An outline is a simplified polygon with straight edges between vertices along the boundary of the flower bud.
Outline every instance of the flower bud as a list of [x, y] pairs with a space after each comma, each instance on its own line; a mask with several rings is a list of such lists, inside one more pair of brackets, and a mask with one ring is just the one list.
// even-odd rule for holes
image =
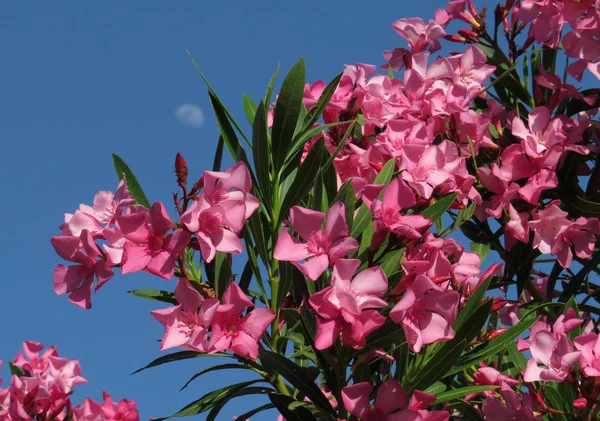
[[576, 399], [573, 403], [573, 408], [580, 410], [584, 409], [587, 405], [587, 400], [584, 398], [583, 397]]
[[459, 28], [458, 33], [468, 39], [473, 40], [478, 40], [479, 38], [478, 34], [475, 32], [471, 30], [465, 29], [460, 29]]
[[450, 35], [445, 35], [443, 38], [447, 40], [452, 42], [456, 42], [467, 43], [468, 41], [467, 39], [463, 37], [459, 37], [458, 35], [452, 34], [448, 34]]
[[176, 156], [175, 163], [175, 171], [177, 179], [177, 183], [182, 189], [186, 188], [187, 184], [188, 170], [187, 164], [181, 153], [178, 152]]

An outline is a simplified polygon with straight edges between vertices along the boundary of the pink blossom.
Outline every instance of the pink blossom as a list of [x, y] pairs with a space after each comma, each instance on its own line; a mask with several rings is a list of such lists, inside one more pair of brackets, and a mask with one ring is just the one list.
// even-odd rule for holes
[[600, 377], [600, 336], [596, 333], [588, 333], [575, 338], [573, 342], [577, 350], [580, 351], [579, 362], [580, 367], [584, 375], [588, 377]]
[[573, 222], [568, 219], [568, 214], [560, 209], [555, 202], [545, 209], [539, 212], [535, 220], [529, 222], [529, 227], [535, 234], [533, 243], [533, 247], [544, 253], [558, 256], [558, 260], [563, 267], [569, 267], [573, 256], [573, 251], [578, 257], [585, 258], [589, 258], [593, 252], [596, 241], [596, 235], [600, 235], [600, 222], [595, 218], [589, 218], [581, 217]]
[[87, 309], [91, 308], [91, 294], [93, 286], [94, 276], [98, 281], [96, 290], [113, 277], [113, 271], [106, 262], [100, 250], [97, 246], [89, 231], [83, 230], [80, 237], [66, 236], [55, 236], [51, 238], [51, 242], [58, 255], [64, 259], [77, 264], [69, 266], [60, 264], [56, 266], [54, 273], [54, 292], [59, 295], [69, 293], [69, 300], [80, 307]]
[[503, 383], [499, 391], [500, 397], [490, 397], [485, 400], [482, 407], [484, 417], [486, 421], [505, 421], [509, 420], [513, 421], [541, 421], [541, 417], [534, 415], [531, 396], [526, 394], [522, 395], [518, 395], [508, 384]]
[[394, 322], [402, 325], [408, 344], [413, 352], [420, 352], [423, 345], [449, 340], [455, 337], [451, 326], [455, 319], [460, 296], [458, 292], [441, 288], [424, 275], [419, 275], [415, 280], [406, 290], [401, 300], [397, 302], [390, 313], [390, 317]]
[[445, 35], [444, 29], [433, 21], [431, 21], [426, 25], [421, 18], [412, 18], [408, 19], [400, 19], [393, 23], [393, 27], [397, 33], [406, 39], [413, 54], [428, 50], [432, 53], [439, 50], [441, 46], [438, 40]]
[[104, 402], [101, 404], [89, 398], [85, 399], [82, 405], [77, 406], [72, 409], [73, 421], [138, 421], [140, 420], [135, 401], [123, 399], [116, 404], [108, 393], [104, 390], [103, 395]]
[[[257, 198], [250, 193], [252, 186], [251, 176], [247, 168], [244, 163], [240, 161], [223, 172], [204, 171], [203, 176], [204, 184], [203, 197], [210, 206], [215, 206], [232, 200], [237, 206], [238, 200], [244, 203], [244, 213], [243, 218], [234, 217], [227, 220], [229, 228], [236, 234], [240, 232], [243, 226], [243, 222], [249, 218], [259, 208], [259, 202]], [[224, 208], [229, 210], [230, 206], [225, 205]]]
[[206, 338], [213, 318], [219, 304], [219, 300], [215, 298], [204, 298], [191, 284], [186, 278], [179, 278], [175, 290], [175, 297], [180, 305], [154, 311], [150, 313], [166, 328], [161, 341], [160, 349], [163, 350], [175, 347], [191, 348], [200, 352], [207, 352]]
[[373, 390], [373, 385], [369, 382], [356, 383], [342, 388], [342, 397], [346, 411], [363, 421], [445, 421], [449, 420], [450, 414], [446, 411], [428, 411], [424, 409], [435, 401], [436, 396], [423, 392], [415, 391], [410, 402], [406, 393], [398, 381], [390, 379], [382, 383], [379, 387], [373, 404], [370, 403], [370, 396]]
[[243, 357], [254, 359], [258, 358], [258, 344], [267, 327], [275, 318], [274, 310], [263, 308], [255, 308], [242, 317], [243, 311], [248, 307], [255, 307], [236, 283], [231, 283], [224, 292], [219, 306], [212, 320], [210, 340], [208, 344], [208, 352], [211, 353], [228, 350]]
[[134, 213], [117, 218], [116, 224], [127, 241], [124, 246], [122, 270], [124, 274], [138, 271], [144, 269], [150, 273], [165, 279], [171, 279], [174, 273], [175, 261], [190, 242], [190, 235], [182, 229], [176, 229], [171, 233], [166, 235], [169, 230], [175, 227], [161, 202], [155, 202], [148, 213]]
[[[306, 276], [312, 280], [316, 280], [328, 267], [333, 265], [337, 260], [358, 248], [358, 243], [355, 239], [348, 236], [348, 228], [345, 218], [345, 205], [341, 202], [335, 202], [326, 214], [296, 206], [290, 210], [291, 225], [294, 230], [306, 243], [295, 238], [286, 230], [282, 231], [275, 247], [273, 255], [275, 259], [283, 261], [291, 261]], [[310, 259], [303, 263], [296, 263], [297, 260]]]
[[[494, 368], [486, 366], [482, 361], [477, 372], [473, 374], [474, 383], [478, 385], [494, 385], [501, 386], [502, 384], [506, 384], [510, 386], [515, 386], [520, 384], [520, 382], [512, 377], [513, 376], [504, 375]], [[480, 392], [479, 394], [485, 397], [490, 397], [494, 395], [494, 390]], [[469, 395], [468, 399], [477, 396], [475, 395]]]
[[559, 382], [564, 381], [571, 367], [579, 358], [581, 352], [573, 350], [573, 345], [567, 335], [569, 331], [581, 324], [583, 320], [577, 319], [574, 311], [570, 309], [567, 313], [559, 317], [551, 328], [546, 322], [538, 321], [532, 327], [528, 346], [523, 340], [519, 340], [519, 350], [530, 349], [531, 357], [528, 361], [523, 379], [527, 382], [538, 381], [554, 381]]
[[558, 118], [551, 119], [550, 110], [546, 107], [537, 107], [529, 113], [528, 120], [528, 127], [525, 126], [522, 120], [518, 117], [513, 118], [511, 128], [513, 135], [521, 139], [521, 144], [527, 154], [532, 158], [543, 158], [545, 152], [555, 145], [563, 148], [567, 139], [564, 133], [565, 129], [562, 118]]
[[360, 348], [366, 345], [366, 336], [384, 324], [386, 318], [373, 309], [387, 307], [387, 302], [380, 298], [387, 292], [387, 278], [379, 267], [368, 268], [353, 276], [360, 265], [360, 261], [355, 259], [339, 259], [333, 268], [331, 285], [314, 294], [309, 298], [309, 302], [318, 315], [315, 342], [315, 347], [321, 350], [332, 346], [342, 332], [342, 342], [344, 346]]
[[196, 234], [204, 262], [210, 263], [214, 258], [216, 251], [228, 253], [241, 253], [244, 247], [236, 233], [236, 229], [242, 226], [244, 222], [246, 213], [246, 204], [241, 200], [226, 200], [212, 207], [204, 197], [200, 197], [199, 199], [192, 203], [181, 217], [181, 221], [188, 230]]
[[431, 221], [420, 215], [402, 215], [402, 210], [404, 212], [416, 204], [416, 198], [414, 193], [404, 180], [395, 177], [391, 182], [383, 191], [382, 201], [377, 198], [379, 193], [384, 186], [380, 185], [372, 185], [365, 187], [364, 198], [371, 210], [375, 224], [375, 231], [372, 242], [372, 249], [375, 249], [381, 245], [389, 233], [398, 234], [401, 238], [411, 240], [419, 239], [424, 231], [431, 226]]

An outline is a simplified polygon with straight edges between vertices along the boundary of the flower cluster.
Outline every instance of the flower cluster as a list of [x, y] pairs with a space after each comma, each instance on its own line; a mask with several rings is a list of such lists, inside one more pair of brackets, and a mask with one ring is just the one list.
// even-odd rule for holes
[[49, 421], [71, 419], [75, 421], [140, 421], [135, 401], [122, 400], [115, 404], [110, 396], [104, 391], [104, 403], [101, 404], [87, 397], [82, 405], [73, 406], [70, 399], [75, 387], [88, 381], [82, 375], [81, 369], [77, 360], [69, 360], [59, 356], [55, 347], [50, 347], [43, 351], [43, 344], [26, 341], [23, 345], [23, 351], [18, 353], [11, 365], [12, 376], [9, 386], [4, 389], [0, 388], [0, 421]]

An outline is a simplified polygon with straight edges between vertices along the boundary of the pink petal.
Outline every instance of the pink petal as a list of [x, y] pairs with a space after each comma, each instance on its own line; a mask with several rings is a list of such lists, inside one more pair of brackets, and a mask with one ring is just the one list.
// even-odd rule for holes
[[323, 221], [325, 218], [325, 213], [307, 209], [297, 206], [293, 206], [290, 211], [290, 215], [292, 227], [296, 233], [298, 233], [303, 240], [308, 241], [313, 233], [321, 230]]
[[322, 254], [311, 258], [304, 263], [299, 263], [295, 262], [291, 263], [298, 268], [305, 276], [314, 281], [316, 281], [319, 277], [329, 266], [329, 259], [326, 254]]
[[275, 313], [270, 309], [262, 308], [258, 308], [253, 310], [246, 316], [242, 320], [241, 327], [251, 336], [257, 340], [259, 340], [264, 333], [269, 324], [273, 321], [275, 317]]
[[216, 249], [216, 250], [227, 253], [234, 253], [238, 254], [242, 252], [244, 248], [242, 243], [238, 236], [232, 232], [226, 229], [222, 229], [215, 233], [211, 233], [209, 236]]
[[398, 381], [390, 379], [382, 383], [377, 391], [375, 402], [375, 409], [379, 409], [387, 414], [400, 409], [406, 409], [409, 403], [408, 396]]
[[82, 308], [86, 309], [90, 309], [92, 305], [91, 302], [91, 297], [93, 282], [93, 274], [86, 276], [81, 285], [72, 292], [69, 297], [69, 301], [77, 305]]
[[243, 311], [246, 307], [252, 307], [255, 305], [248, 298], [246, 295], [236, 283], [230, 283], [226, 290], [223, 293], [221, 300], [222, 304], [231, 304], [233, 307], [229, 311], [231, 315], [241, 315]]
[[332, 346], [338, 338], [341, 329], [341, 325], [337, 319], [333, 320], [326, 320], [317, 318], [316, 323], [315, 344], [315, 348], [319, 350], [323, 350], [328, 348]]
[[168, 230], [172, 229], [174, 225], [165, 208], [163, 204], [159, 201], [154, 203], [150, 211], [151, 223], [151, 227], [154, 234], [160, 236], [164, 236]]
[[371, 295], [379, 297], [383, 296], [387, 290], [388, 286], [387, 278], [379, 266], [367, 268], [356, 275], [351, 283], [352, 290], [357, 292], [362, 295]]
[[326, 216], [325, 231], [333, 241], [337, 240], [339, 238], [348, 236], [348, 227], [346, 223], [345, 216], [345, 205], [341, 202], [335, 202], [328, 211]]
[[344, 387], [342, 390], [342, 398], [345, 408], [353, 415], [361, 419], [368, 419], [367, 417], [371, 414], [370, 399], [369, 397], [374, 387], [368, 382], [360, 382], [362, 383], [357, 383], [351, 386]]
[[150, 233], [147, 222], [147, 213], [142, 212], [121, 216], [116, 219], [116, 224], [119, 229], [128, 240], [141, 244], [147, 243]]
[[296, 261], [303, 260], [311, 256], [311, 254], [308, 250], [306, 244], [295, 238], [286, 230], [283, 230], [280, 234], [272, 256], [277, 260], [286, 261]]
[[83, 279], [84, 275], [83, 268], [79, 265], [71, 266], [59, 265], [56, 266], [53, 277], [54, 290], [57, 295], [65, 294], [72, 291], [77, 288]]
[[124, 247], [122, 270], [123, 275], [124, 274], [136, 272], [142, 270], [147, 266], [151, 259], [151, 257], [147, 248], [143, 246], [136, 246], [130, 243], [126, 243]]
[[174, 260], [170, 253], [166, 251], [161, 251], [161, 252], [153, 256], [150, 262], [146, 268], [147, 271], [152, 274], [168, 280], [172, 278], [174, 274], [174, 270], [175, 266]]
[[168, 236], [167, 237], [164, 245], [164, 249], [168, 251], [176, 258], [183, 252], [190, 242], [191, 238], [190, 234], [182, 229], [176, 229], [173, 233]]
[[358, 249], [359, 245], [357, 240], [351, 237], [346, 237], [333, 243], [327, 252], [332, 263], [334, 263], [340, 258], [345, 256], [353, 251]]
[[190, 281], [183, 277], [182, 277], [177, 280], [177, 283], [175, 289], [175, 297], [181, 306], [184, 311], [188, 311], [192, 313], [196, 313], [198, 309], [202, 304], [204, 300], [200, 292], [191, 285]]

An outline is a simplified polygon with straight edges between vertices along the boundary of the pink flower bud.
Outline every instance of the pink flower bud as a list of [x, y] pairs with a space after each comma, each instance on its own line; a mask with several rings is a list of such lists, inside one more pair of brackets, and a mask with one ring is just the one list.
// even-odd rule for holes
[[187, 184], [188, 171], [188, 167], [186, 162], [181, 153], [178, 152], [176, 156], [175, 163], [175, 171], [178, 185], [184, 189]]
[[584, 398], [583, 397], [576, 399], [573, 403], [573, 408], [580, 410], [584, 409], [587, 405], [587, 400]]

